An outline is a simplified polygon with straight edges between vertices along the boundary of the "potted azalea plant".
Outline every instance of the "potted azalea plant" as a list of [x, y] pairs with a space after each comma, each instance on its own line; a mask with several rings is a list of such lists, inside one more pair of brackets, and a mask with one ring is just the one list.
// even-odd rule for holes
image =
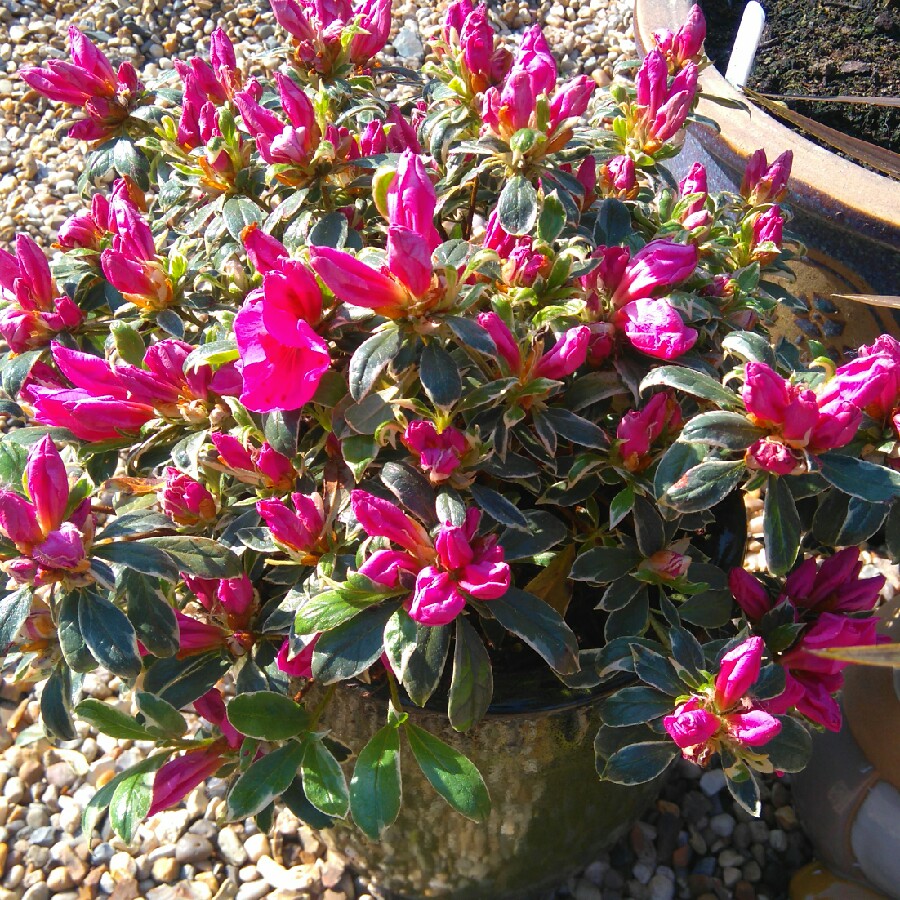
[[[268, 824], [282, 802], [389, 887], [408, 894], [521, 895], [572, 870], [629, 826], [676, 757], [722, 765], [737, 802], [759, 812], [758, 773], [802, 769], [814, 727], [836, 728], [842, 662], [818, 658], [818, 649], [873, 642], [879, 579], [859, 579], [858, 544], [884, 526], [897, 531], [896, 415], [900, 345], [886, 336], [837, 367], [813, 346], [771, 345], [766, 330], [776, 303], [769, 279], [793, 258], [783, 233], [789, 160], [754, 166], [738, 193], [709, 194], [702, 165], [675, 184], [665, 170], [694, 108], [702, 46], [680, 54], [669, 40], [648, 55], [634, 80], [601, 97], [588, 77], [558, 85], [555, 59], [539, 28], [528, 29], [514, 54], [499, 46], [484, 6], [454, 2], [422, 73], [381, 70], [373, 60], [389, 36], [389, 2], [313, 8], [293, 0], [272, 0], [288, 39], [272, 78], [248, 79], [221, 29], [212, 34], [210, 58], [176, 62], [177, 79], [144, 85], [127, 63], [116, 69], [86, 36], [71, 28], [71, 61], [51, 60], [20, 75], [45, 96], [83, 110], [71, 133], [91, 145], [82, 181], [86, 204], [62, 225], [53, 261], [25, 234], [0, 256], [3, 409], [11, 426], [0, 443], [0, 555], [7, 578], [0, 627], [6, 663], [22, 681], [41, 681], [42, 726], [53, 739], [73, 739], [75, 717], [115, 737], [153, 741], [157, 750], [99, 790], [84, 812], [88, 831], [108, 807], [113, 828], [127, 841], [143, 818], [172, 806], [212, 774], [229, 780], [225, 816]], [[764, 492], [766, 572], [746, 574], [744, 491]], [[82, 675], [100, 666], [130, 688], [128, 709], [82, 696]], [[381, 99], [399, 76], [419, 90], [402, 108]]]

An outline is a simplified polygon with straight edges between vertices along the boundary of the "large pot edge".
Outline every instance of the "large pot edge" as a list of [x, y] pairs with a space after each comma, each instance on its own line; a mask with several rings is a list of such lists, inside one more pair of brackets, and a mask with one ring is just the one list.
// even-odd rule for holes
[[[745, 104], [748, 109], [734, 109], [701, 98], [697, 113], [716, 120], [722, 132], [697, 124], [691, 126], [692, 133], [712, 156], [721, 158], [731, 169], [741, 171], [748, 157], [761, 147], [771, 156], [789, 149], [794, 153], [791, 181], [792, 201], [811, 215], [848, 230], [860, 231], [872, 240], [893, 248], [900, 244], [900, 183], [848, 161], [800, 136], [748, 100], [730, 85], [716, 69], [710, 66], [700, 76], [700, 86], [705, 93]], [[659, 29], [677, 30], [686, 18], [692, 4], [691, 0], [635, 0], [634, 17], [635, 42], [642, 57], [652, 45], [652, 33]]]

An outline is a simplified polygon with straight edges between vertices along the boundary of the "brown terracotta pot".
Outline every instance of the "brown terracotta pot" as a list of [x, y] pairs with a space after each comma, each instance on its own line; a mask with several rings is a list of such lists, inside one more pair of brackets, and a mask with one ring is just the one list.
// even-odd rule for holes
[[[809, 247], [808, 258], [795, 268], [799, 281], [789, 289], [806, 301], [810, 314], [785, 322], [780, 331], [790, 340], [803, 336], [820, 340], [840, 351], [856, 347], [884, 331], [900, 336], [900, 311], [833, 298], [836, 293], [897, 295], [900, 282], [900, 182], [867, 170], [806, 139], [748, 101], [711, 65], [700, 75], [701, 92], [743, 104], [745, 109], [730, 108], [702, 98], [696, 112], [718, 122], [721, 132], [697, 123], [690, 126], [681, 154], [666, 165], [680, 178], [694, 161], [705, 163], [711, 190], [737, 189], [748, 158], [756, 149], [764, 148], [770, 160], [788, 148], [793, 152], [793, 166], [787, 202], [795, 217], [789, 226]], [[642, 55], [653, 46], [652, 33], [659, 29], [677, 30], [686, 17], [693, 0], [635, 0], [634, 26], [637, 48]]]

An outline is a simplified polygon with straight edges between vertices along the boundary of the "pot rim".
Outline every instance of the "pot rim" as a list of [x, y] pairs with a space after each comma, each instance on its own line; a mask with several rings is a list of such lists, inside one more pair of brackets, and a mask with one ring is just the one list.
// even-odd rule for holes
[[[700, 74], [699, 87], [706, 94], [743, 104], [745, 108], [723, 106], [706, 99], [700, 99], [696, 112], [717, 121], [721, 132], [695, 122], [689, 127], [706, 151], [713, 147], [729, 166], [741, 170], [754, 150], [762, 148], [771, 156], [790, 149], [793, 153], [791, 192], [795, 205], [833, 225], [862, 232], [872, 239], [895, 249], [900, 238], [900, 183], [847, 160], [801, 136], [752, 103], [729, 83], [712, 65]], [[642, 58], [653, 44], [652, 33], [659, 29], [677, 30], [685, 20], [693, 0], [635, 0], [634, 17], [635, 42]]]

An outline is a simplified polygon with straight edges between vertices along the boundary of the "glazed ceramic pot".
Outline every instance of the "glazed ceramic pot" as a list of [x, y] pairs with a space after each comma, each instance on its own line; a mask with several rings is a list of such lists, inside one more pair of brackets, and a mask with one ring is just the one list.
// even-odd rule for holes
[[[810, 314], [785, 322], [782, 331], [790, 341], [803, 336], [819, 340], [839, 351], [856, 347], [885, 331], [900, 336], [900, 310], [837, 299], [834, 294], [897, 295], [900, 282], [900, 182], [866, 169], [804, 138], [752, 103], [732, 87], [712, 65], [699, 76], [701, 92], [744, 105], [734, 109], [702, 98], [696, 112], [717, 122], [721, 131], [696, 123], [689, 128], [681, 154], [666, 164], [679, 179], [696, 160], [706, 165], [710, 190], [737, 190], [748, 158], [756, 150], [763, 147], [770, 160], [787, 149], [794, 153], [787, 203], [794, 216], [789, 228], [808, 246], [807, 258], [795, 269], [798, 280], [788, 288], [806, 302]], [[677, 30], [686, 18], [693, 0], [635, 0], [634, 26], [636, 42], [641, 55], [653, 46], [652, 34], [659, 29]]]
[[[636, 787], [624, 787], [599, 780], [594, 763], [594, 740], [600, 725], [597, 704], [607, 691], [570, 691], [548, 673], [538, 671], [515, 674], [495, 673], [495, 699], [485, 719], [466, 734], [457, 734], [448, 725], [445, 708], [406, 708], [411, 720], [467, 755], [480, 769], [492, 798], [492, 810], [486, 822], [475, 823], [453, 812], [428, 784], [405, 745], [402, 756], [403, 805], [398, 819], [376, 843], [351, 826], [339, 826], [323, 833], [323, 838], [355, 868], [383, 889], [405, 898], [537, 898], [546, 896], [569, 875], [591, 862], [599, 851], [621, 837], [659, 793], [660, 780]], [[341, 684], [323, 721], [356, 753], [385, 721], [386, 693], [363, 685]]]
[[[852, 666], [845, 669], [845, 684], [842, 697], [843, 725], [839, 734], [827, 732], [815, 736], [811, 761], [805, 770], [794, 777], [793, 788], [797, 814], [818, 855], [833, 872], [875, 888], [892, 898], [900, 898], [900, 670], [877, 667]], [[881, 629], [896, 641], [900, 636], [900, 604], [893, 602], [881, 613], [886, 625]]]

